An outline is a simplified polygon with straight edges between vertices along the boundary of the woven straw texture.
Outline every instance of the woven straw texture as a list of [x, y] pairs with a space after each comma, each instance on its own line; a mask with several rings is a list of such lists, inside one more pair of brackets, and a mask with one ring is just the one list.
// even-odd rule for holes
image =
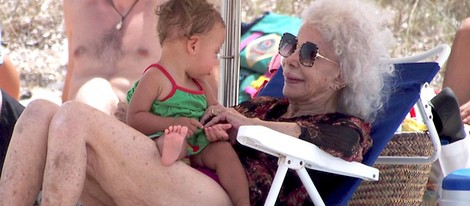
[[[348, 205], [362, 205], [366, 206], [373, 205], [421, 205], [424, 193], [426, 189], [426, 185], [431, 168], [431, 164], [421, 165], [391, 165], [375, 164], [372, 166], [380, 170], [379, 181], [362, 181], [362, 182], [351, 199]], [[433, 147], [426, 132], [408, 132], [404, 133], [396, 134], [381, 153], [382, 156], [429, 156], [433, 154]]]

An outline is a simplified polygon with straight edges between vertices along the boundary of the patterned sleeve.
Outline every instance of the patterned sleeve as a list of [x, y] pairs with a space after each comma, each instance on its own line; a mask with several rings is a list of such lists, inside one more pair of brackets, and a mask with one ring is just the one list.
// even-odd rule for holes
[[370, 136], [370, 124], [358, 118], [343, 114], [337, 113], [332, 113], [319, 115], [305, 116], [290, 118], [280, 118], [286, 110], [289, 101], [269, 98], [257, 98], [250, 101], [244, 102], [234, 107], [239, 112], [249, 118], [259, 118], [266, 121], [275, 121], [296, 122], [301, 129], [301, 134], [299, 138], [314, 144], [332, 155], [348, 161], [362, 161], [364, 154], [368, 151], [372, 144], [372, 140]]
[[301, 134], [298, 138], [312, 143], [318, 146], [325, 151], [335, 156], [348, 161], [362, 161], [364, 155], [372, 145], [372, 140], [370, 137], [370, 124], [363, 121], [357, 118], [339, 114], [332, 114], [325, 117], [327, 120], [318, 122], [310, 121], [307, 119], [297, 121], [297, 123], [301, 128]]
[[263, 118], [267, 112], [268, 111], [274, 106], [277, 101], [278, 103], [278, 99], [271, 98], [267, 97], [260, 97], [244, 102], [243, 102], [233, 108], [236, 110], [240, 113], [249, 118], [258, 118], [263, 119]]

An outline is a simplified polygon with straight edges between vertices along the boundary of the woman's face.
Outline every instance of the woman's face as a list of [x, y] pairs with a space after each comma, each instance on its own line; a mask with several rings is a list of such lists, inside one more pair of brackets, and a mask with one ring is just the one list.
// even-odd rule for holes
[[[339, 69], [339, 62], [333, 52], [333, 46], [331, 43], [325, 42], [320, 32], [308, 24], [303, 24], [300, 29], [297, 38], [297, 47], [294, 53], [289, 56], [284, 58], [282, 62], [283, 72], [285, 78], [283, 91], [284, 95], [292, 101], [306, 102], [320, 98], [330, 98], [337, 92], [338, 85], [343, 85]], [[299, 55], [302, 45], [307, 42], [315, 43], [318, 47], [318, 53], [322, 56], [328, 58], [317, 57], [314, 62], [312, 67], [305, 66], [305, 63], [302, 64], [299, 58]]]

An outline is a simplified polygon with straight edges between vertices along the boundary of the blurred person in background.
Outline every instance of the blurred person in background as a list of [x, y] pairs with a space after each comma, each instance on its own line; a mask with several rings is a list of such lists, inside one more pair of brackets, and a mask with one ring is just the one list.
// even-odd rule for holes
[[444, 77], [443, 87], [449, 87], [452, 89], [456, 96], [460, 105], [460, 110], [462, 119], [465, 124], [470, 124], [470, 50], [467, 48], [470, 44], [470, 18], [466, 18], [462, 23], [455, 36], [452, 46], [451, 53], [448, 60]]
[[3, 61], [0, 65], [0, 89], [4, 92], [5, 92], [16, 100], [18, 100], [20, 91], [20, 80], [19, 75], [15, 67], [8, 57], [7, 56], [3, 56]]
[[108, 114], [112, 114], [116, 111], [118, 103], [126, 101], [126, 93], [131, 86], [142, 74], [142, 69], [157, 61], [160, 56], [160, 44], [154, 40], [157, 35], [155, 28], [157, 20], [155, 13], [156, 6], [163, 1], [157, 0], [63, 0], [65, 28], [68, 44], [68, 61], [66, 77], [61, 101], [76, 100], [88, 104]]
[[20, 89], [20, 81], [18, 73], [16, 69], [7, 56], [3, 56], [3, 61], [0, 65], [0, 158], [0, 173], [3, 166], [3, 159], [5, 156], [7, 149], [13, 130], [15, 124], [19, 116], [23, 112], [24, 108], [18, 101]]

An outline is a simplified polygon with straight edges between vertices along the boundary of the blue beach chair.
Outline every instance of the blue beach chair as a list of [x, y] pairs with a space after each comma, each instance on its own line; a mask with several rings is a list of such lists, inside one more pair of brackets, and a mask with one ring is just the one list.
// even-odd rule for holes
[[[279, 166], [265, 205], [274, 205], [288, 168], [296, 171], [315, 205], [347, 205], [353, 194], [362, 180], [377, 181], [379, 177], [379, 171], [371, 166], [375, 163], [388, 164], [428, 164], [434, 162], [440, 154], [440, 145], [439, 138], [432, 120], [431, 108], [428, 101], [435, 95], [428, 86], [441, 67], [446, 61], [450, 53], [450, 47], [446, 45], [440, 45], [430, 50], [414, 56], [392, 59], [396, 69], [396, 75], [393, 82], [393, 89], [389, 101], [384, 106], [384, 112], [372, 125], [371, 135], [373, 139], [373, 146], [365, 155], [362, 163], [354, 162], [348, 162], [330, 155], [312, 144], [261, 126], [244, 126], [239, 129], [237, 140], [244, 145], [270, 154], [279, 157]], [[398, 128], [410, 110], [416, 103], [419, 113], [428, 128], [428, 134], [434, 147], [434, 152], [431, 156], [421, 157], [385, 157], [379, 156]], [[306, 172], [306, 168], [342, 175], [349, 177], [335, 192], [327, 197], [320, 197], [312, 181]], [[282, 67], [272, 78], [268, 84], [260, 91], [258, 95], [282, 97], [283, 75], [282, 77]], [[436, 61], [428, 62], [421, 62], [435, 56], [439, 56]]]

